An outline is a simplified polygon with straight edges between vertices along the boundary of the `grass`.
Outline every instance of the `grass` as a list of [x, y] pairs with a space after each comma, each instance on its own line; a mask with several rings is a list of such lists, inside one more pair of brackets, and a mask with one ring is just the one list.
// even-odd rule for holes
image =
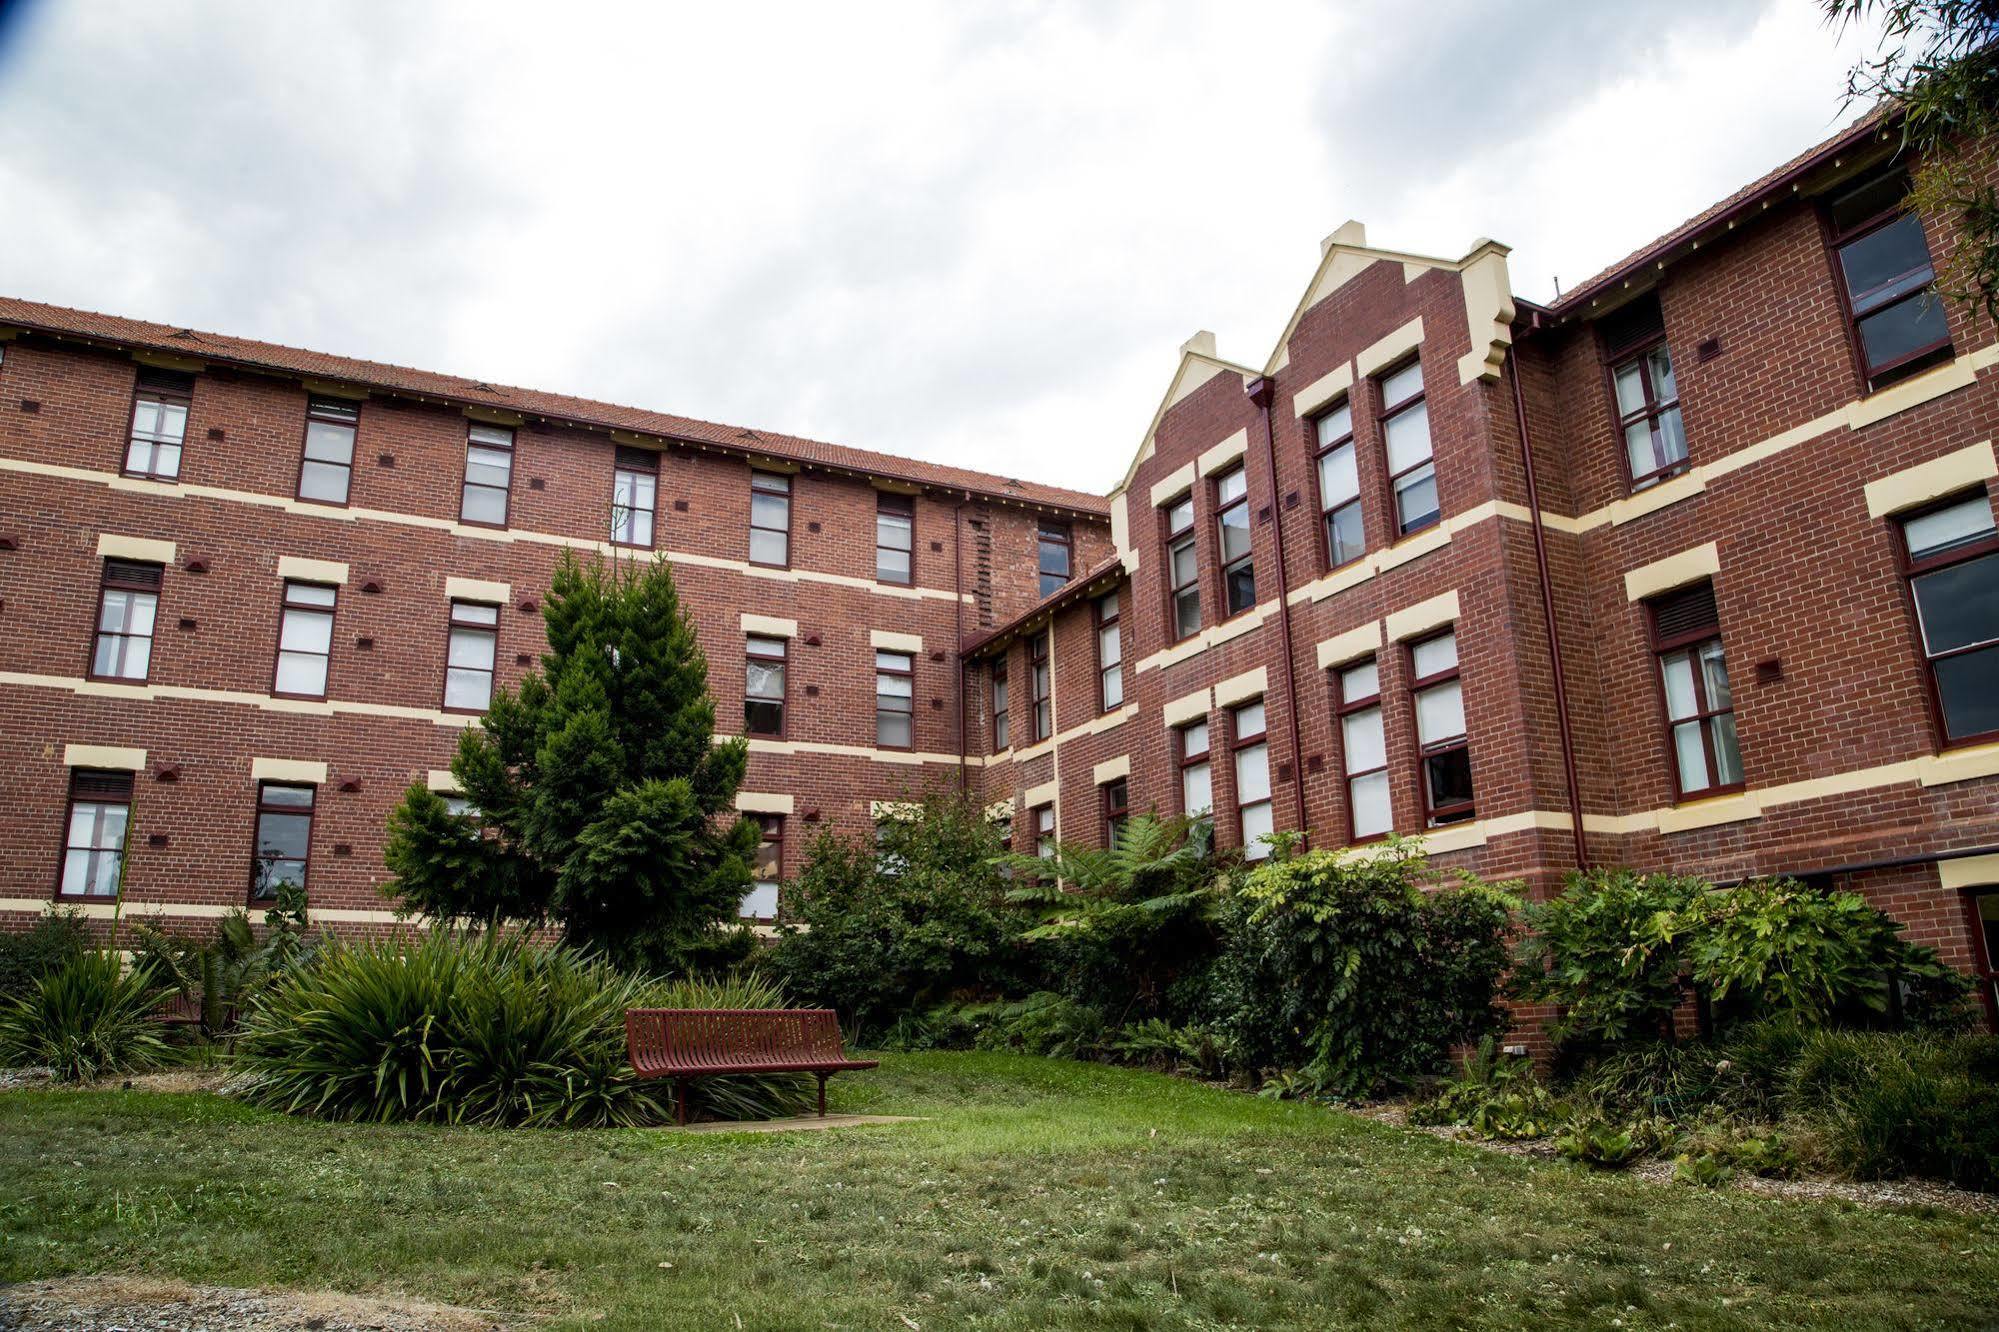
[[626, 1128], [575, 1132], [349, 1125], [292, 1120], [207, 1095], [36, 1091], [0, 1092], [0, 1280], [123, 1271], [210, 1283], [402, 1294], [538, 1315], [546, 1327], [783, 1329], [1320, 1328], [1339, 1326], [1752, 1326], [1935, 1327], [1984, 1323], [1999, 1306], [1999, 1219], [1699, 1192], [1481, 1152], [1305, 1105], [1260, 1100], [1140, 1072], [1007, 1055], [891, 1056], [881, 1070], [834, 1081], [836, 1110], [930, 1116], [924, 1123], [795, 1135], [674, 1135]]

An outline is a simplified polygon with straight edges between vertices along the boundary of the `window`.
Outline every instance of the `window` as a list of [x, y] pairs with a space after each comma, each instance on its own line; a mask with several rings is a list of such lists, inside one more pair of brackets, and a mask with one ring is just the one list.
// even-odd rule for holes
[[1105, 846], [1113, 850], [1121, 844], [1129, 817], [1129, 780], [1121, 778], [1105, 784], [1101, 789], [1104, 810], [1105, 832]]
[[1212, 813], [1212, 791], [1210, 757], [1210, 733], [1208, 721], [1203, 720], [1180, 726], [1176, 732], [1182, 814], [1190, 818], [1205, 816]]
[[1979, 925], [1976, 969], [1984, 988], [1988, 1012], [1999, 1019], [1999, 893], [1987, 892], [1978, 896], [1975, 902]]
[[279, 695], [315, 698], [326, 696], [337, 589], [332, 586], [287, 580], [284, 586], [276, 668], [273, 692]]
[[759, 826], [760, 840], [752, 870], [752, 884], [739, 903], [739, 916], [760, 920], [770, 920], [776, 917], [779, 882], [782, 878], [784, 819], [782, 815], [761, 814], [753, 815]]
[[1270, 844], [1259, 839], [1273, 831], [1273, 806], [1270, 781], [1264, 702], [1260, 700], [1231, 709], [1230, 721], [1239, 822], [1245, 859], [1260, 860], [1268, 857], [1273, 849]]
[[483, 712], [490, 704], [496, 653], [498, 606], [455, 600], [451, 602], [444, 706], [446, 710]]
[[1119, 624], [1120, 600], [1117, 591], [1096, 599], [1095, 610], [1100, 712], [1112, 712], [1123, 706], [1121, 629]]
[[144, 368], [137, 373], [133, 414], [124, 470], [127, 475], [170, 481], [178, 478], [194, 376], [188, 374]]
[[1335, 676], [1335, 702], [1341, 737], [1341, 749], [1351, 842], [1362, 842], [1385, 835], [1393, 829], [1392, 803], [1381, 701], [1378, 662], [1373, 657], [1341, 668]]
[[256, 900], [274, 899], [281, 887], [289, 885], [303, 890], [306, 886], [315, 787], [267, 782], [259, 784], [255, 845], [251, 881], [251, 897]]
[[469, 427], [466, 463], [461, 505], [461, 521], [471, 524], [499, 527], [506, 527], [514, 442], [513, 430], [473, 422]]
[[1421, 779], [1427, 824], [1433, 827], [1472, 819], [1475, 812], [1455, 631], [1448, 631], [1410, 646], [1411, 669], [1420, 758]]
[[1240, 465], [1219, 476], [1215, 483], [1218, 541], [1224, 593], [1225, 618], [1253, 607], [1256, 599], [1250, 528], [1250, 516], [1245, 469]]
[[1378, 380], [1382, 414], [1381, 426], [1390, 479], [1397, 535], [1412, 533], [1437, 523], [1440, 512], [1421, 362], [1417, 359]]
[[1034, 636], [1029, 642], [1029, 656], [1034, 738], [1036, 742], [1047, 739], [1052, 735], [1052, 674], [1050, 656], [1050, 640], [1053, 632], [1052, 627]]
[[649, 548], [654, 545], [654, 529], [657, 499], [658, 467], [656, 455], [648, 451], [620, 446], [616, 451], [611, 516], [611, 540], [613, 544]]
[[62, 867], [58, 891], [63, 897], [116, 897], [124, 858], [133, 788], [132, 773], [78, 769], [71, 771]]
[[1868, 180], [1831, 201], [1829, 219], [1843, 296], [1868, 388], [1877, 389], [1948, 357], [1951, 349], [1946, 311], [1936, 288], [1933, 265], [1920, 218], [1901, 207], [1909, 185], [1905, 176], [1897, 173]]
[[1685, 798], [1739, 786], [1743, 780], [1729, 686], [1712, 584], [1702, 583], [1661, 596], [1648, 603], [1654, 650], [1658, 656], [1678, 795]]
[[1983, 489], [1900, 519], [1904, 562], [1925, 659], [1928, 683], [1945, 745], [1999, 736], [1999, 542], [1987, 493]]
[[1005, 751], [1010, 745], [1008, 667], [1005, 657], [994, 660], [991, 682], [993, 727], [993, 752]]
[[877, 650], [876, 655], [876, 706], [877, 742], [880, 747], [894, 749], [909, 749], [913, 747], [913, 658], [912, 654]]
[[102, 569], [99, 611], [90, 673], [93, 678], [132, 681], [147, 680], [163, 569], [161, 565], [107, 558]]
[[881, 582], [906, 585], [913, 583], [913, 568], [912, 564], [914, 503], [910, 496], [882, 492], [878, 494], [876, 526], [876, 579]]
[[1670, 351], [1666, 343], [1662, 310], [1655, 295], [1640, 297], [1607, 317], [1597, 326], [1604, 357], [1609, 369], [1628, 482], [1634, 492], [1686, 470], [1688, 454]]
[[754, 564], [776, 567], [788, 567], [791, 493], [791, 478], [781, 473], [751, 471], [749, 562]]
[[359, 412], [358, 403], [312, 396], [308, 401], [303, 452], [298, 485], [298, 499], [340, 505], [348, 503]]
[[1173, 641], [1180, 641], [1198, 632], [1201, 627], [1201, 612], [1198, 562], [1194, 532], [1194, 510], [1192, 496], [1186, 496], [1166, 508], [1167, 554], [1171, 602], [1171, 626]]
[[1054, 859], [1056, 852], [1056, 823], [1054, 806], [1050, 804], [1036, 807], [1032, 810], [1036, 856], [1045, 859]]
[[786, 640], [780, 638], [750, 637], [746, 641], [745, 731], [752, 736], [780, 737], [784, 736], [786, 687]]
[[1316, 468], [1323, 522], [1328, 569], [1341, 567], [1362, 555], [1366, 547], [1350, 402], [1343, 401], [1314, 422], [1317, 442]]
[[1072, 533], [1068, 524], [1043, 520], [1038, 526], [1037, 551], [1040, 597], [1046, 598], [1061, 588], [1072, 576]]

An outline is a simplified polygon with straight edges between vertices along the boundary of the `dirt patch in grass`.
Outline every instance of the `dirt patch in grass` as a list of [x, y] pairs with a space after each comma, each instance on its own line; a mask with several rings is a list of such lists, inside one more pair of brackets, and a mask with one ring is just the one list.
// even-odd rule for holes
[[497, 1316], [480, 1311], [418, 1301], [363, 1298], [331, 1292], [285, 1292], [188, 1285], [172, 1281], [116, 1276], [93, 1276], [40, 1281], [0, 1288], [0, 1327], [15, 1332], [228, 1332], [252, 1329], [286, 1332], [489, 1332], [509, 1326]]

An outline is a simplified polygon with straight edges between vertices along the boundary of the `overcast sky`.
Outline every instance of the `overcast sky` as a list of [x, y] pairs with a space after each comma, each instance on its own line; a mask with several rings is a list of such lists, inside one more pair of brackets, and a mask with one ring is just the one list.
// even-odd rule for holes
[[1321, 237], [1352, 216], [1384, 247], [1457, 256], [1483, 235], [1511, 244], [1515, 290], [1546, 299], [1843, 124], [1842, 81], [1859, 48], [1826, 29], [1812, 0], [1476, 0], [1274, 4], [573, 5], [365, 0], [189, 5], [93, 0], [0, 1], [0, 292], [821, 438], [1102, 491], [1121, 475], [1190, 333], [1215, 330], [1223, 357], [1261, 365], [1312, 271]]

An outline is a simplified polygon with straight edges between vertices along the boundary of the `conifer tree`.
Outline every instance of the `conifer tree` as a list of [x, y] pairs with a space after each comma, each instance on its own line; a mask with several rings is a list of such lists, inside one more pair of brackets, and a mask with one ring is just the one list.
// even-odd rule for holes
[[564, 557], [542, 606], [549, 649], [517, 690], [497, 690], [482, 725], [466, 730], [450, 769], [475, 812], [455, 815], [424, 783], [413, 783], [390, 818], [385, 860], [394, 877], [382, 890], [411, 913], [458, 923], [555, 925], [576, 945], [596, 948], [621, 964], [675, 969], [718, 946], [717, 926], [734, 921], [759, 841], [756, 825], [733, 812], [733, 798], [746, 772], [747, 746], [740, 738], [717, 746], [705, 661], [664, 560], [624, 571]]

